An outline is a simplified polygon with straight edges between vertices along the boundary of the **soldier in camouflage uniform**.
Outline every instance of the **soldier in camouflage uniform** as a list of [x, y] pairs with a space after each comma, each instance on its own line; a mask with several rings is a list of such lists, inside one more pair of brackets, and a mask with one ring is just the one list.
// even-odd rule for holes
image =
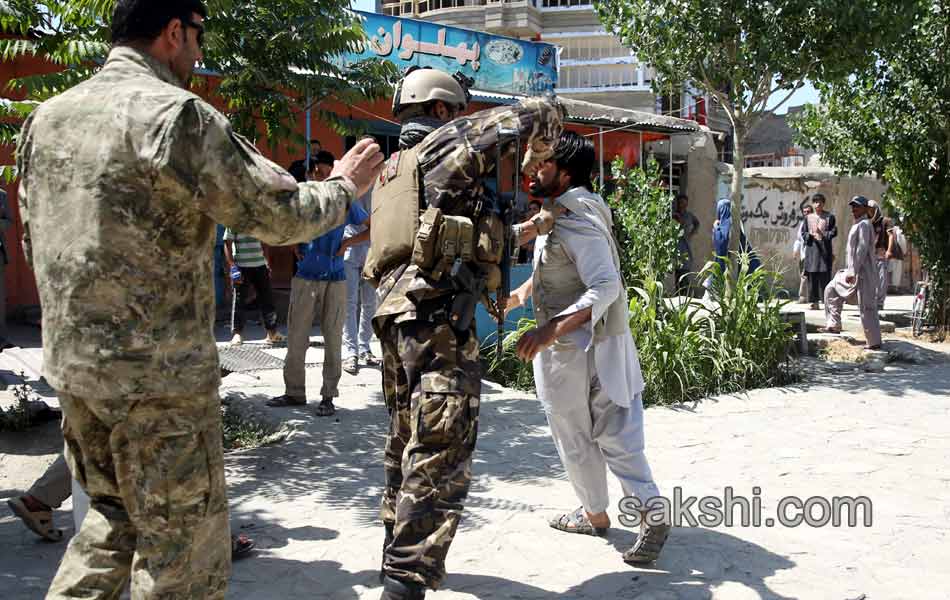
[[368, 188], [384, 160], [376, 144], [360, 141], [326, 182], [298, 184], [286, 171], [262, 157], [253, 145], [233, 132], [226, 118], [185, 88], [195, 63], [199, 59], [205, 9], [200, 0], [118, 0], [113, 17], [113, 48], [99, 74], [36, 108], [23, 127], [17, 151], [25, 253], [34, 268], [40, 294], [46, 377], [59, 394], [70, 470], [92, 501], [82, 529], [71, 541], [46, 598], [117, 598], [131, 577], [132, 599], [223, 599], [230, 569], [230, 548], [218, 394], [219, 370], [213, 327], [212, 252], [217, 222], [277, 246], [306, 241], [342, 224], [350, 203]]
[[[384, 393], [391, 420], [385, 455], [386, 484], [380, 513], [386, 529], [383, 562], [384, 600], [424, 598], [425, 587], [436, 589], [445, 576], [445, 558], [457, 528], [471, 478], [471, 463], [477, 435], [481, 374], [474, 321], [461, 331], [450, 320], [451, 307], [459, 292], [448, 276], [437, 281], [408, 260], [380, 275], [377, 289], [379, 304], [373, 323], [383, 348], [383, 377]], [[416, 148], [425, 206], [440, 208], [444, 214], [474, 218], [492, 205], [483, 198], [481, 183], [494, 167], [499, 127], [518, 130], [530, 148], [525, 162], [534, 163], [549, 156], [562, 128], [562, 108], [545, 99], [531, 98], [513, 106], [495, 108], [455, 119], [467, 102], [467, 93], [453, 78], [437, 71], [418, 70], [406, 75], [394, 105], [394, 115], [402, 122], [400, 149]], [[373, 198], [373, 209], [395, 199], [387, 197], [387, 186], [377, 183]]]

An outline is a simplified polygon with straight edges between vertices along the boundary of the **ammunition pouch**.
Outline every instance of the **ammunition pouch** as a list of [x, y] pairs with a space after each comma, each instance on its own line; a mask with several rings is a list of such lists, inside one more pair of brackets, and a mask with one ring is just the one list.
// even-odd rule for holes
[[473, 248], [474, 228], [471, 219], [464, 217], [443, 215], [439, 208], [430, 207], [421, 215], [412, 255], [412, 262], [430, 277], [438, 282], [457, 260], [466, 263], [472, 261], [474, 256]]

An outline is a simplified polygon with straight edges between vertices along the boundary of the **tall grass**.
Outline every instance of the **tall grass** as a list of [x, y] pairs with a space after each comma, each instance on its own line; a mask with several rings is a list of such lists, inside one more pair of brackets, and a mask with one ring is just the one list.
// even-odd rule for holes
[[515, 330], [504, 333], [501, 355], [496, 355], [496, 334], [489, 335], [481, 346], [480, 355], [484, 376], [488, 379], [504, 386], [524, 391], [535, 391], [535, 385], [532, 364], [521, 361], [516, 354], [516, 347], [518, 342], [523, 334], [536, 326], [536, 321], [528, 318], [521, 318], [518, 322]]
[[648, 404], [663, 404], [697, 400], [707, 396], [785, 383], [792, 378], [785, 364], [792, 333], [789, 325], [783, 321], [780, 312], [786, 301], [781, 299], [782, 291], [776, 287], [777, 274], [763, 269], [749, 272], [747, 260], [741, 260], [738, 270], [732, 274], [728, 261], [725, 270], [714, 262], [700, 273], [699, 278], [711, 277], [716, 303], [704, 303], [688, 298], [664, 299], [663, 283], [649, 276], [643, 286], [634, 288], [630, 305], [630, 327], [637, 345], [646, 386], [643, 400]]

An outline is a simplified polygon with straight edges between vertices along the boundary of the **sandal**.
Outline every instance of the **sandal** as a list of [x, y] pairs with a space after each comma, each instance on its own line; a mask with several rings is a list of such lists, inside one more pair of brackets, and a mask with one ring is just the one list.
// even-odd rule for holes
[[247, 557], [252, 552], [256, 545], [254, 541], [249, 538], [244, 534], [231, 535], [231, 552], [232, 560], [238, 560]]
[[818, 330], [819, 333], [840, 334], [841, 332], [841, 328], [819, 327]]
[[640, 533], [634, 545], [623, 554], [623, 560], [627, 563], [633, 565], [643, 565], [656, 561], [671, 531], [671, 526], [665, 523], [657, 525], [649, 525], [644, 519], [641, 523]]
[[580, 507], [572, 513], [563, 514], [549, 521], [549, 525], [553, 528], [564, 532], [606, 537], [609, 527], [594, 527], [591, 523], [583, 507]]
[[336, 411], [336, 407], [335, 407], [331, 398], [324, 398], [317, 407], [316, 412], [316, 416], [332, 416]]
[[27, 527], [35, 533], [48, 541], [57, 542], [62, 540], [63, 536], [63, 531], [53, 527], [52, 511], [30, 511], [25, 504], [20, 496], [6, 501], [8, 506], [14, 514], [20, 518]]
[[266, 401], [266, 406], [277, 407], [300, 406], [306, 405], [306, 399], [296, 397], [285, 394], [277, 397], [272, 398]]

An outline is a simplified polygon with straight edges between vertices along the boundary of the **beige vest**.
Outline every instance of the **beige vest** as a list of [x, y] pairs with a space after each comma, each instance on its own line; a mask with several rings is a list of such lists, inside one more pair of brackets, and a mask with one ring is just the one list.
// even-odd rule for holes
[[383, 275], [400, 264], [409, 262], [412, 253], [418, 227], [422, 196], [421, 175], [417, 157], [419, 145], [413, 148], [394, 153], [387, 161], [372, 192], [371, 239], [367, 258], [362, 275], [376, 286]]
[[[533, 301], [538, 324], [542, 326], [577, 301], [587, 288], [581, 279], [574, 262], [568, 253], [559, 235], [559, 229], [566, 225], [556, 222], [543, 247], [533, 275]], [[619, 259], [615, 241], [610, 228], [612, 224], [609, 210], [597, 196], [576, 187], [557, 200], [578, 216], [588, 220], [604, 233], [610, 247], [615, 266], [619, 269]], [[621, 289], [618, 297], [594, 325], [594, 339], [628, 332], [629, 304], [624, 284], [621, 280]]]

